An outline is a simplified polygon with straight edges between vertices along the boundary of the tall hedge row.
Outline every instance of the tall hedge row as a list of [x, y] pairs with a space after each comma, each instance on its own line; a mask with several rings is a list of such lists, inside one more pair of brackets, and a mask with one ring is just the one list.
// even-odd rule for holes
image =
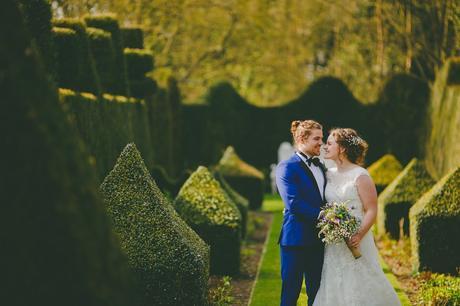
[[105, 94], [99, 99], [93, 95], [86, 93], [80, 93], [69, 90], [60, 89], [60, 96], [62, 103], [68, 108], [70, 113], [78, 128], [79, 133], [87, 146], [90, 153], [95, 159], [96, 165], [98, 172], [98, 177], [102, 180], [113, 166], [119, 154], [126, 144], [130, 142], [136, 142], [148, 165], [152, 167], [154, 158], [152, 147], [152, 138], [150, 133], [147, 107], [144, 100], [128, 99], [122, 96], [114, 96]]
[[0, 53], [4, 73], [0, 80], [2, 95], [2, 106], [9, 111], [0, 113], [0, 125], [2, 129], [4, 151], [0, 162], [3, 173], [0, 179], [1, 207], [0, 238], [2, 242], [1, 260], [2, 305], [136, 305], [136, 295], [131, 290], [131, 275], [125, 258], [113, 233], [102, 202], [99, 197], [94, 170], [90, 164], [90, 158], [59, 102], [57, 90], [49, 81], [49, 77], [27, 32], [16, 1], [6, 0], [0, 3], [0, 19], [11, 27], [0, 27]]
[[207, 301], [207, 284], [209, 276], [209, 248], [203, 241], [179, 216], [157, 187], [145, 165], [139, 152], [134, 144], [128, 144], [120, 155], [114, 168], [104, 180], [101, 186], [101, 191], [116, 232], [120, 240], [122, 248], [128, 256], [129, 263], [137, 278], [142, 298], [141, 305], [205, 305]]
[[383, 191], [398, 175], [403, 169], [403, 167], [399, 161], [398, 161], [394, 155], [390, 154], [386, 154], [379, 159], [368, 167], [369, 174], [371, 175], [376, 186], [377, 192], [379, 193]]
[[115, 64], [114, 69], [113, 82], [109, 88], [109, 92], [120, 95], [124, 95], [129, 96], [130, 94], [128, 81], [126, 68], [126, 64], [123, 52], [124, 45], [118, 22], [118, 21], [114, 16], [108, 15], [102, 15], [100, 16], [86, 16], [84, 19], [86, 24], [90, 27], [97, 28], [105, 31], [110, 33], [112, 40], [114, 52], [114, 58]]
[[[85, 92], [90, 92], [99, 96], [101, 93], [101, 86], [99, 76], [93, 54], [91, 49], [86, 26], [81, 20], [72, 18], [53, 19], [53, 25], [57, 27], [70, 29], [76, 32], [77, 38], [77, 45], [75, 50], [70, 50], [59, 42], [55, 42], [57, 61], [59, 69], [58, 78], [58, 83], [60, 87], [62, 87]], [[68, 78], [72, 78], [72, 73], [66, 70], [66, 65], [76, 65], [78, 70], [74, 74], [75, 82], [74, 84], [63, 81], [64, 77]]]

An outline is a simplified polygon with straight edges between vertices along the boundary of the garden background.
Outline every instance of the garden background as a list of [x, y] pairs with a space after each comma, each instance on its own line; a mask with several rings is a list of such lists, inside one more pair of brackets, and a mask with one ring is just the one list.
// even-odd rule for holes
[[[379, 218], [375, 229], [384, 267], [407, 303], [460, 304], [460, 249], [454, 238], [460, 236], [460, 203], [459, 182], [460, 144], [455, 137], [460, 130], [460, 5], [453, 0], [343, 1], [250, 0], [214, 1], [191, 0], [157, 1], [90, 0], [86, 1], [6, 0], [1, 5], [1, 50], [2, 127], [5, 132], [2, 185], [3, 206], [1, 240], [7, 246], [2, 255], [4, 286], [1, 294], [14, 305], [46, 304], [89, 305], [182, 305], [269, 303], [258, 298], [278, 292], [279, 280], [275, 274], [267, 274], [269, 286], [264, 288], [264, 267], [275, 266], [276, 258], [267, 254], [277, 244], [269, 238], [279, 230], [280, 200], [267, 195], [270, 191], [270, 165], [277, 162], [280, 143], [291, 141], [289, 127], [291, 120], [311, 118], [322, 122], [326, 131], [334, 126], [354, 127], [371, 145], [366, 162], [379, 190]], [[249, 290], [244, 294], [235, 289], [246, 286]], [[276, 296], [269, 302], [277, 305]]]

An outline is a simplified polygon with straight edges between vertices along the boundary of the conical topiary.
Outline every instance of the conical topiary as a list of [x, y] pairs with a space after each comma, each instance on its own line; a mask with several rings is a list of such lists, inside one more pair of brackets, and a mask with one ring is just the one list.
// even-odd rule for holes
[[233, 275], [239, 273], [241, 238], [241, 215], [236, 206], [229, 198], [222, 189], [220, 185], [213, 177], [206, 167], [200, 166], [188, 179], [184, 184], [178, 194], [174, 203], [176, 209], [181, 216], [203, 239], [211, 248], [211, 272], [215, 274], [220, 274]]
[[221, 173], [232, 188], [249, 200], [251, 209], [257, 209], [261, 207], [263, 198], [263, 190], [264, 174], [252, 166], [243, 161], [236, 153], [233, 147], [229, 146], [225, 151], [221, 159], [216, 167], [216, 171]]
[[0, 82], [3, 109], [0, 124], [3, 133], [2, 144], [4, 148], [0, 163], [2, 171], [0, 178], [1, 206], [0, 239], [2, 243], [0, 277], [2, 285], [1, 303], [5, 305], [92, 305], [136, 305], [135, 296], [131, 291], [129, 268], [113, 232], [103, 204], [99, 197], [95, 172], [90, 162], [90, 158], [58, 99], [57, 90], [51, 83], [24, 25], [17, 1], [5, 0], [0, 3], [0, 18], [8, 27], [0, 27], [0, 56], [2, 60], [2, 75]]
[[396, 157], [390, 154], [386, 154], [367, 168], [376, 186], [378, 193], [382, 192], [398, 175], [402, 171], [403, 167], [400, 162], [396, 158]]
[[460, 167], [457, 167], [444, 177], [432, 188], [419, 199], [410, 210], [410, 230], [412, 254], [413, 265], [416, 270], [430, 270], [434, 272], [447, 273], [455, 273], [459, 266], [460, 260], [460, 245], [457, 238], [460, 237]]
[[101, 186], [101, 190], [116, 231], [120, 239], [123, 250], [127, 253], [131, 267], [136, 273], [143, 291], [143, 305], [202, 305], [206, 303], [207, 293], [207, 284], [209, 273], [209, 248], [198, 236], [177, 214], [172, 206], [165, 198], [152, 179], [135, 145], [129, 143], [121, 154], [114, 168], [105, 179]]
[[409, 235], [409, 222], [408, 215], [410, 207], [429, 189], [433, 186], [435, 182], [427, 171], [423, 162], [415, 158], [410, 161], [410, 162], [405, 168], [380, 195], [378, 201], [378, 229], [380, 233], [388, 232], [392, 238], [398, 239], [400, 236], [400, 229], [399, 222], [403, 218], [403, 231], [405, 235]]

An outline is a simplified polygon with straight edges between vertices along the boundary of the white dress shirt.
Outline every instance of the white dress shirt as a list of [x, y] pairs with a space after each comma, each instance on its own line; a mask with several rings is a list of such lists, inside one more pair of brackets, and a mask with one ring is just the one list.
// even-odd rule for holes
[[[308, 163], [305, 157], [301, 155], [298, 151], [296, 153], [302, 160], [305, 164], [311, 171], [317, 183], [321, 196], [322, 199], [324, 199], [324, 187], [325, 181], [323, 173], [319, 166], [315, 166], [314, 164], [308, 165]], [[306, 154], [306, 156], [311, 157]]]

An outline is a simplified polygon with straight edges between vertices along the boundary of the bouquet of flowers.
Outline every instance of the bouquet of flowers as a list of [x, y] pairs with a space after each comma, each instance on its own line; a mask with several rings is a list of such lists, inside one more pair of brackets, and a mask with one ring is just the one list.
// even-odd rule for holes
[[[323, 235], [322, 241], [328, 244], [338, 243], [344, 240], [346, 241], [352, 237], [360, 228], [361, 223], [359, 219], [352, 215], [346, 205], [346, 202], [334, 202], [326, 204], [319, 214], [317, 227], [320, 228], [319, 237]], [[347, 244], [348, 247], [356, 259], [362, 256], [358, 248], [354, 248]]]

